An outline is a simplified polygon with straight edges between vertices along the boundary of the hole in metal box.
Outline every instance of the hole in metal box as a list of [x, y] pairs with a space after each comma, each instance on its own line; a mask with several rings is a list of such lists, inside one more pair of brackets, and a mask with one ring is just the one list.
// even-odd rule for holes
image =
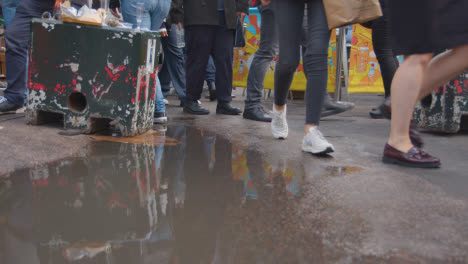
[[68, 108], [74, 112], [81, 113], [83, 113], [86, 109], [87, 105], [87, 101], [86, 96], [79, 92], [74, 92], [70, 94], [68, 98]]

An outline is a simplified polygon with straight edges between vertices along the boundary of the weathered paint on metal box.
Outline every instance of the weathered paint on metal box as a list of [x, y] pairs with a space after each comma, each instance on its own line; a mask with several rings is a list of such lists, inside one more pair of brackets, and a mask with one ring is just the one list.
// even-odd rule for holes
[[46, 122], [48, 113], [58, 113], [63, 115], [64, 129], [78, 129], [85, 133], [90, 133], [102, 128], [97, 121], [103, 120], [120, 130], [123, 136], [133, 136], [148, 131], [153, 125], [158, 57], [159, 34], [154, 32], [140, 32], [130, 29], [103, 27], [97, 27], [64, 23], [60, 21], [35, 19], [32, 22], [31, 46], [29, 62], [27, 120], [29, 124], [40, 124]]
[[416, 107], [414, 114], [414, 119], [420, 127], [428, 130], [447, 133], [456, 133], [460, 130], [462, 125], [468, 125], [468, 124], [462, 124], [463, 116], [468, 117], [468, 70], [444, 86], [438, 89], [429, 96], [422, 100]]

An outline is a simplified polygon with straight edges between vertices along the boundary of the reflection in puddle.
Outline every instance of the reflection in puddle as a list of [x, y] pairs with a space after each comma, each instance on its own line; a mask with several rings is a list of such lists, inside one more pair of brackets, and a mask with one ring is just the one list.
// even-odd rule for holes
[[162, 132], [151, 130], [143, 134], [132, 137], [107, 136], [105, 135], [93, 135], [89, 137], [97, 140], [101, 140], [121, 143], [134, 144], [146, 145], [153, 146], [160, 146], [162, 145], [171, 146], [179, 144], [181, 143], [177, 140], [166, 136], [165, 137], [164, 132]]
[[341, 166], [343, 167], [337, 166], [328, 166], [330, 167], [326, 167], [326, 176], [342, 176], [355, 173], [360, 172], [364, 170], [362, 167], [352, 166]]
[[142, 145], [100, 141], [93, 141], [86, 149], [84, 157], [72, 158], [28, 170], [17, 171], [0, 184], [0, 263], [15, 264], [54, 263], [67, 263], [72, 260], [81, 263], [211, 263], [215, 264], [234, 263], [321, 263], [309, 261], [321, 259], [322, 244], [311, 232], [304, 230], [301, 213], [297, 206], [305, 173], [300, 165], [286, 162], [280, 165], [270, 162], [268, 158], [255, 151], [235, 146], [222, 137], [192, 128], [181, 126], [170, 126], [165, 137], [156, 133], [149, 134], [150, 139], [141, 138]]

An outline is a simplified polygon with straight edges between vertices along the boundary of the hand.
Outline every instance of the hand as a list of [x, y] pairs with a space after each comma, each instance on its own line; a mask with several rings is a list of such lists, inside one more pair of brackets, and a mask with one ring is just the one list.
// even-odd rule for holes
[[182, 28], [182, 23], [180, 22], [176, 25], [178, 25], [179, 32]]
[[160, 33], [161, 37], [168, 37], [168, 33], [167, 30], [162, 30], [158, 33]]
[[236, 13], [239, 18], [240, 18], [242, 23], [244, 22], [244, 19], [247, 14], [243, 12], [238, 12]]
[[110, 11], [114, 17], [115, 16], [118, 20], [119, 19], [123, 18], [120, 16], [120, 8], [113, 8], [115, 9], [110, 9]]
[[261, 0], [262, 5], [266, 6], [270, 4], [271, 2], [271, 0]]

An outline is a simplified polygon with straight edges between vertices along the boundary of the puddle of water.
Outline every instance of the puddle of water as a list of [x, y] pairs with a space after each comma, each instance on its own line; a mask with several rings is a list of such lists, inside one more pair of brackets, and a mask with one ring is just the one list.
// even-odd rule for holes
[[[310, 231], [315, 225], [305, 218], [310, 213], [300, 209], [300, 198], [304, 184], [304, 168], [293, 161], [277, 164], [256, 151], [236, 146], [222, 137], [194, 128], [182, 126], [169, 126], [166, 134], [151, 132], [136, 139], [95, 136], [95, 140], [86, 148], [82, 157], [76, 157], [30, 169], [15, 172], [0, 184], [0, 263], [14, 264], [57, 263], [133, 263], [169, 263], [180, 264], [207, 263], [219, 264], [240, 263], [324, 263], [325, 259], [322, 242]], [[352, 173], [355, 169], [343, 169]]]
[[352, 166], [329, 166], [327, 167], [326, 168], [326, 175], [329, 176], [333, 176], [335, 177], [340, 176], [344, 176], [346, 175], [360, 172], [364, 170], [362, 167]]
[[135, 144], [151, 146], [161, 146], [163, 145], [168, 146], [172, 146], [177, 145], [182, 143], [176, 139], [166, 136], [164, 132], [151, 130], [143, 134], [132, 137], [107, 136], [105, 135], [93, 135], [89, 137], [98, 140], [108, 141], [122, 143], [131, 144]]

